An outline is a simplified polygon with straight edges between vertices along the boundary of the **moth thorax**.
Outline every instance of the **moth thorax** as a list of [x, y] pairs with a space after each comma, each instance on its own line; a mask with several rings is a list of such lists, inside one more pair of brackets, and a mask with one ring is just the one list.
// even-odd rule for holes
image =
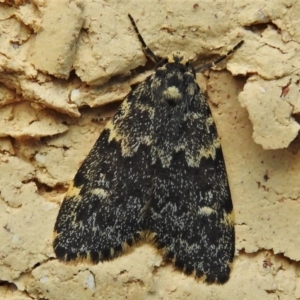
[[170, 55], [167, 56], [168, 63], [179, 63], [185, 65], [189, 61], [186, 57], [186, 56], [185, 52], [177, 51], [172, 52]]
[[175, 86], [168, 86], [163, 93], [164, 98], [167, 103], [171, 106], [175, 106], [182, 98], [182, 94], [179, 89]]

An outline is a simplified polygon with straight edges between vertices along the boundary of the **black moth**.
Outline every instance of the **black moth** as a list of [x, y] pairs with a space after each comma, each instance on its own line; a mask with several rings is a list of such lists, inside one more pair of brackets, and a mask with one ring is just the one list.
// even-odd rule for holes
[[[147, 47], [130, 15], [131, 21], [146, 54], [157, 63], [155, 72], [131, 91], [114, 116], [108, 123], [91, 151], [78, 171], [63, 201], [56, 221], [53, 246], [58, 259], [65, 261], [87, 261], [93, 263], [112, 259], [137, 242], [144, 239], [152, 242], [159, 248], [166, 259], [172, 260], [175, 267], [198, 278], [202, 277], [208, 283], [223, 283], [228, 280], [235, 250], [234, 244], [235, 240], [231, 198], [223, 156], [215, 125], [205, 98], [195, 80], [195, 69], [180, 51], [174, 52], [164, 59], [160, 59]], [[233, 49], [213, 63], [201, 67], [197, 71], [209, 68], [229, 55], [243, 43], [239, 42]]]

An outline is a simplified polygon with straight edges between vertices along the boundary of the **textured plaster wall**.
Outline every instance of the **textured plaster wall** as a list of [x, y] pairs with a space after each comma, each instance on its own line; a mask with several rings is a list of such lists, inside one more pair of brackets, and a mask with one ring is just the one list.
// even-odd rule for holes
[[[300, 66], [300, 1], [293, 0], [171, 1], [124, 1], [58, 0], [2, 1], [0, 8], [0, 299], [246, 299], [289, 300], [300, 299], [300, 145], [298, 137], [299, 125], [297, 121], [300, 108], [299, 86]], [[207, 95], [222, 142], [234, 204], [236, 231], [236, 254], [230, 281], [223, 286], [207, 285], [174, 270], [170, 264], [165, 264], [157, 250], [146, 244], [135, 248], [118, 259], [93, 266], [83, 265], [71, 266], [58, 262], [52, 250], [52, 232], [59, 206], [69, 183], [102, 130], [104, 123], [92, 121], [98, 117], [111, 116], [118, 104], [106, 104], [124, 99], [133, 84], [142, 81], [149, 72], [142, 66], [147, 62], [127, 16], [129, 12], [133, 15], [144, 38], [157, 55], [164, 56], [175, 50], [183, 50], [193, 59], [206, 62], [223, 54], [243, 38], [246, 42], [228, 61], [214, 70], [199, 75], [199, 83]]]

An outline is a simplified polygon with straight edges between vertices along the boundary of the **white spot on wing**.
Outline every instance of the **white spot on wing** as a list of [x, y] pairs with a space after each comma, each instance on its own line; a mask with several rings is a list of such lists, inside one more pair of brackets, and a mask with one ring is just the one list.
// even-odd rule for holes
[[201, 207], [198, 211], [198, 214], [201, 215], [206, 215], [208, 216], [212, 214], [212, 213], [216, 213], [216, 211], [210, 207], [206, 206]]
[[95, 195], [100, 196], [104, 198], [107, 197], [108, 194], [106, 190], [100, 188], [96, 188], [92, 190], [92, 193]]

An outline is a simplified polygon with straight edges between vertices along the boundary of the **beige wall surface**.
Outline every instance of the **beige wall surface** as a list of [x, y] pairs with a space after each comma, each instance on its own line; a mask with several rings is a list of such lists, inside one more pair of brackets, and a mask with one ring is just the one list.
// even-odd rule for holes
[[[0, 299], [244, 299], [289, 300], [300, 299], [300, 146], [298, 137], [300, 104], [299, 89], [300, 75], [300, 1], [286, 0], [177, 1], [57, 0], [7, 1], [0, 2], [0, 261]], [[211, 70], [198, 75], [199, 83], [209, 102], [222, 144], [234, 206], [236, 237], [236, 252], [230, 279], [225, 285], [208, 285], [173, 269], [172, 264], [164, 262], [159, 252], [149, 244], [142, 244], [116, 259], [96, 265], [67, 265], [56, 260], [52, 247], [53, 228], [59, 208], [70, 181], [102, 131], [105, 122], [94, 122], [96, 118], [112, 116], [120, 101], [124, 99], [133, 85], [144, 80], [153, 70], [144, 66], [147, 61], [127, 15], [133, 16], [146, 42], [157, 55], [163, 57], [176, 50], [185, 51], [188, 57], [197, 64], [214, 60], [243, 39], [245, 44], [223, 63]]]

